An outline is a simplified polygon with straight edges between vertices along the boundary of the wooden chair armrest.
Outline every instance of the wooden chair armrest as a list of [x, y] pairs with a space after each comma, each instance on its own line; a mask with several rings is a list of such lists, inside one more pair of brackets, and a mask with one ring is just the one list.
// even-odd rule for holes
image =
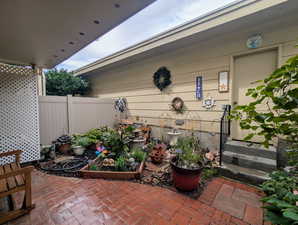
[[11, 151], [0, 153], [0, 158], [9, 156], [14, 155], [15, 155], [15, 161], [18, 163], [20, 163], [20, 155], [21, 155], [23, 151], [21, 150], [15, 150]]
[[24, 174], [29, 174], [34, 170], [34, 166], [29, 166], [15, 170], [11, 172], [0, 175], [0, 180], [3, 179], [14, 176]]

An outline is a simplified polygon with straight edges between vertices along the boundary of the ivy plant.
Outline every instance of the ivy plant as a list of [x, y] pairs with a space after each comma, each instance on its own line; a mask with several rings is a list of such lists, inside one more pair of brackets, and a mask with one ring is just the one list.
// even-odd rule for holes
[[[237, 106], [232, 110], [230, 118], [236, 120], [240, 120], [240, 128], [251, 131], [251, 133], [245, 137], [245, 140], [249, 140], [257, 135], [263, 137], [263, 141], [262, 143], [266, 148], [271, 144], [274, 138], [280, 138], [285, 139], [290, 143], [294, 149], [297, 149], [298, 137], [298, 116], [297, 112], [298, 106], [298, 90], [297, 86], [298, 82], [298, 55], [291, 58], [282, 66], [276, 70], [267, 78], [257, 82], [260, 84], [255, 88], [248, 89], [246, 95], [252, 97], [253, 101], [245, 105], [241, 105]], [[266, 107], [267, 111], [258, 111], [258, 106]]]

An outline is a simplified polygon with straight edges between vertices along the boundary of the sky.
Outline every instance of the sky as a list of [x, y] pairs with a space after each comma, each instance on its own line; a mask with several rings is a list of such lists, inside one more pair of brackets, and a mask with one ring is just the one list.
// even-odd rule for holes
[[107, 56], [145, 40], [160, 33], [175, 27], [202, 15], [211, 11], [217, 9], [235, 1], [236, 0], [158, 0], [125, 21], [81, 50], [57, 66], [58, 69], [63, 68], [71, 71], [79, 68], [97, 60]]

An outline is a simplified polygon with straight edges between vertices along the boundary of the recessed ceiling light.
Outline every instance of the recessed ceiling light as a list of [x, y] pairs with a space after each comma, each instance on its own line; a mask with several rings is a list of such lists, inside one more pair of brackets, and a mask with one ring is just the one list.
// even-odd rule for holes
[[117, 8], [121, 7], [120, 6], [120, 4], [117, 3], [113, 5], [116, 7]]
[[68, 43], [72, 45], [75, 43], [71, 41], [71, 42]]
[[96, 24], [97, 24], [101, 23], [97, 20], [92, 21]]
[[83, 32], [79, 32], [79, 34], [83, 36], [84, 35], [86, 34]]

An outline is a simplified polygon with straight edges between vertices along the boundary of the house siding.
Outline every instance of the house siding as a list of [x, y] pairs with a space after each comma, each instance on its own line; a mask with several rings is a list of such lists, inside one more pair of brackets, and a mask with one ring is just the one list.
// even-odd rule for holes
[[[127, 117], [136, 122], [141, 122], [159, 127], [169, 126], [174, 128], [176, 119], [185, 119], [184, 125], [178, 127], [187, 130], [193, 130], [215, 134], [219, 132], [220, 120], [222, 113], [222, 105], [227, 104], [232, 104], [232, 77], [230, 73], [230, 85], [228, 93], [218, 93], [218, 73], [221, 71], [231, 71], [231, 60], [233, 55], [245, 54], [251, 52], [246, 47], [246, 39], [255, 31], [248, 28], [245, 32], [241, 32], [214, 37], [204, 41], [200, 41], [172, 50], [123, 65], [103, 70], [100, 73], [90, 76], [90, 81], [92, 85], [92, 90], [91, 95], [103, 98], [111, 98], [126, 97], [128, 104], [128, 108]], [[298, 26], [292, 25], [260, 32], [264, 39], [262, 48], [280, 47], [279, 60], [279, 64], [283, 63], [290, 57], [298, 54], [298, 49], [294, 47], [298, 42], [296, 41], [298, 37]], [[153, 75], [160, 66], [166, 66], [171, 72], [171, 76], [172, 83], [167, 89], [161, 92], [154, 86], [152, 78]], [[216, 102], [216, 106], [211, 110], [207, 110], [202, 107], [202, 101], [196, 99], [195, 88], [195, 82], [196, 76], [203, 76], [203, 97], [211, 96]], [[179, 97], [183, 99], [187, 108], [184, 114], [180, 115], [171, 111], [169, 105], [174, 97]]]

